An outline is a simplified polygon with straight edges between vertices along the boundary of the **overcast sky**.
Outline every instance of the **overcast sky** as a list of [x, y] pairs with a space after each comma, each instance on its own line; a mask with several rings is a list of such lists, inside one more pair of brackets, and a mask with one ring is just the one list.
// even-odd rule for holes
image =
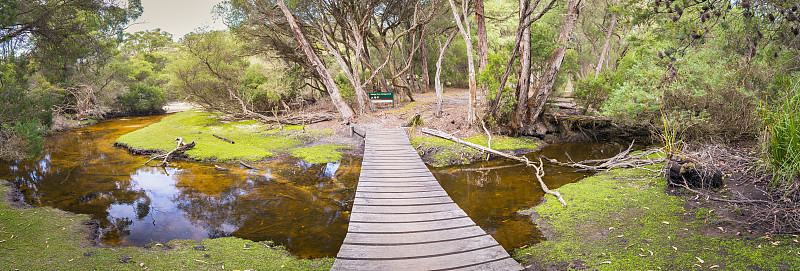
[[144, 10], [143, 14], [125, 31], [130, 33], [145, 30], [151, 30], [157, 28], [173, 34], [174, 40], [177, 41], [186, 34], [193, 31], [197, 28], [207, 26], [212, 30], [227, 29], [220, 18], [215, 21], [211, 10], [222, 0], [141, 0]]

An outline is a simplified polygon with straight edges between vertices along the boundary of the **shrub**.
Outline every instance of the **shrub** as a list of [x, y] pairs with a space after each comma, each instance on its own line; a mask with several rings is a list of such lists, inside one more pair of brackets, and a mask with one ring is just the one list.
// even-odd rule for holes
[[166, 95], [160, 88], [143, 84], [134, 84], [130, 86], [129, 91], [117, 96], [116, 103], [120, 111], [132, 114], [147, 114], [157, 112], [159, 112], [166, 103]]

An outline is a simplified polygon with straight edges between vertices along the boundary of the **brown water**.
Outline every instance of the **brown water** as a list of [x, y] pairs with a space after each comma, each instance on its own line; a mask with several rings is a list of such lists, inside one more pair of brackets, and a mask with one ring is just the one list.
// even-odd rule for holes
[[[451, 197], [473, 220], [476, 224], [493, 236], [506, 250], [511, 251], [517, 248], [544, 240], [544, 236], [532, 222], [530, 216], [520, 214], [516, 211], [527, 209], [540, 203], [544, 194], [533, 172], [519, 163], [496, 159], [491, 161], [431, 170], [436, 178]], [[611, 157], [623, 149], [622, 145], [611, 143], [564, 143], [553, 145], [535, 154], [526, 155], [533, 161], [541, 156], [567, 162], [570, 157], [576, 161]], [[545, 175], [542, 179], [551, 190], [566, 184], [575, 182], [592, 174], [584, 172], [577, 172], [572, 168], [545, 164]], [[565, 195], [565, 199], [569, 205], [569, 195]], [[551, 196], [546, 200], [554, 200]]]
[[227, 236], [235, 236], [256, 241], [272, 240], [287, 247], [293, 253], [301, 257], [314, 257], [335, 256], [346, 234], [350, 207], [360, 168], [360, 158], [346, 157], [339, 162], [316, 165], [310, 165], [291, 158], [254, 165], [260, 170], [245, 170], [236, 165], [218, 165], [234, 169], [230, 171], [217, 171], [212, 164], [179, 162], [168, 168], [142, 167], [147, 157], [130, 155], [125, 150], [111, 146], [115, 139], [124, 134], [157, 121], [162, 117], [140, 117], [105, 121], [96, 125], [47, 137], [43, 157], [37, 160], [0, 165], [0, 178], [11, 180], [23, 193], [27, 202], [36, 206], [50, 206], [77, 213], [89, 214], [100, 221], [103, 231], [102, 241], [107, 245], [129, 245], [142, 246], [153, 241], [164, 243], [174, 239], [200, 239]]
[[[141, 167], [148, 157], [131, 155], [124, 150], [111, 146], [117, 137], [158, 121], [162, 117], [138, 117], [105, 121], [92, 126], [51, 136], [45, 138], [45, 152], [41, 158], [29, 161], [0, 164], [0, 178], [12, 181], [23, 193], [27, 202], [36, 206], [50, 206], [77, 213], [89, 214], [100, 221], [103, 232], [102, 241], [107, 245], [126, 245], [141, 246], [153, 242], [165, 243], [173, 239], [200, 239], [227, 236], [234, 236], [256, 241], [271, 240], [287, 247], [290, 252], [304, 258], [335, 257], [346, 234], [349, 214], [360, 169], [361, 158], [345, 157], [340, 162], [312, 165], [290, 158], [255, 164], [258, 170], [248, 170], [232, 164], [217, 164], [233, 170], [217, 171], [212, 163], [178, 162], [167, 168]], [[530, 171], [511, 162], [495, 160], [471, 165], [431, 170], [446, 191], [478, 225], [491, 234], [508, 250], [541, 241], [542, 235], [527, 216], [516, 214], [517, 210], [530, 208], [540, 202], [543, 194]], [[608, 157], [618, 152], [623, 146], [604, 143], [600, 144], [563, 144], [550, 147], [541, 152], [544, 156], [565, 160], [567, 151], [574, 160]], [[569, 168], [546, 166], [545, 181], [551, 189], [587, 176]]]

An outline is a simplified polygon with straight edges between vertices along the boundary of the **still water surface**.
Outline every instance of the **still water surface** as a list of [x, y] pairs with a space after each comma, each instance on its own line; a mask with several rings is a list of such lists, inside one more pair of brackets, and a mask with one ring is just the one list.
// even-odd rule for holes
[[[141, 166], [148, 158], [129, 154], [124, 150], [113, 146], [113, 142], [121, 135], [158, 121], [162, 116], [107, 120], [92, 126], [46, 137], [43, 157], [29, 161], [0, 164], [0, 178], [11, 180], [23, 193], [27, 202], [36, 206], [50, 206], [77, 213], [89, 214], [100, 221], [103, 231], [102, 241], [107, 245], [128, 245], [141, 246], [153, 242], [167, 242], [173, 239], [200, 239], [227, 236], [234, 236], [256, 241], [271, 240], [285, 246], [295, 255], [306, 258], [334, 257], [346, 235], [350, 209], [360, 169], [361, 158], [347, 155], [341, 161], [323, 164], [308, 164], [290, 157], [268, 162], [253, 164], [258, 170], [249, 170], [233, 164], [217, 164], [232, 171], [216, 171], [213, 164], [190, 162], [177, 162], [166, 168]], [[542, 200], [542, 192], [530, 171], [507, 161], [494, 161], [431, 170], [447, 192], [479, 226], [491, 234], [508, 250], [542, 240], [542, 235], [527, 216], [516, 214], [517, 210], [530, 208]], [[561, 144], [552, 146], [537, 154], [564, 160], [566, 151], [575, 160], [603, 158], [616, 154], [623, 146], [607, 143]], [[569, 168], [546, 166], [545, 181], [551, 189], [586, 177], [586, 173], [575, 173]]]

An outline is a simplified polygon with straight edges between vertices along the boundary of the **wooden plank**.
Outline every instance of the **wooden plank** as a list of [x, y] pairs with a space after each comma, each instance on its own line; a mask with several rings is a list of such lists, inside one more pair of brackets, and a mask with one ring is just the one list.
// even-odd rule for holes
[[355, 198], [353, 204], [366, 205], [421, 205], [428, 204], [449, 203], [453, 203], [452, 199], [448, 196], [444, 196], [440, 197], [421, 198], [405, 199], [382, 199], [360, 198]]
[[463, 217], [467, 217], [467, 215], [464, 211], [459, 209], [450, 211], [433, 213], [411, 214], [380, 214], [358, 213], [351, 213], [350, 218], [350, 222], [373, 222], [378, 223], [401, 222], [415, 222], [430, 221]]
[[432, 255], [441, 255], [452, 254], [464, 251], [480, 249], [497, 246], [497, 242], [488, 235], [480, 235], [461, 239], [442, 241], [431, 243], [394, 245], [365, 245], [343, 244], [339, 252], [338, 257], [342, 258], [359, 259], [381, 259], [416, 258], [429, 257]]
[[435, 191], [423, 192], [403, 192], [383, 193], [365, 192], [363, 191], [359, 192], [359, 197], [366, 198], [414, 198], [429, 197], [433, 197], [447, 195], [446, 191], [442, 190], [433, 190]]
[[373, 213], [396, 214], [403, 214], [426, 213], [436, 212], [451, 211], [460, 209], [456, 203], [446, 203], [444, 204], [420, 205], [403, 206], [361, 205], [354, 205], [352, 212]]
[[507, 270], [522, 270], [522, 267], [512, 259], [508, 255], [499, 245], [482, 249], [466, 251], [454, 254], [447, 254], [422, 258], [398, 259], [351, 259], [341, 258], [336, 260], [331, 270]]
[[407, 244], [433, 242], [458, 239], [472, 236], [487, 235], [480, 227], [472, 226], [447, 229], [435, 231], [419, 232], [399, 234], [393, 233], [348, 233], [345, 238], [344, 243], [349, 244]]
[[374, 223], [352, 222], [349, 223], [348, 232], [359, 233], [392, 233], [396, 234], [420, 232], [444, 230], [447, 229], [462, 228], [468, 226], [475, 226], [475, 223], [467, 217], [431, 221], [415, 222], [393, 223]]
[[356, 194], [363, 192], [384, 193], [399, 193], [422, 192], [428, 192], [445, 191], [440, 187], [436, 187], [432, 186], [422, 187], [417, 186], [413, 187], [380, 187], [367, 186], [363, 187], [356, 187]]

